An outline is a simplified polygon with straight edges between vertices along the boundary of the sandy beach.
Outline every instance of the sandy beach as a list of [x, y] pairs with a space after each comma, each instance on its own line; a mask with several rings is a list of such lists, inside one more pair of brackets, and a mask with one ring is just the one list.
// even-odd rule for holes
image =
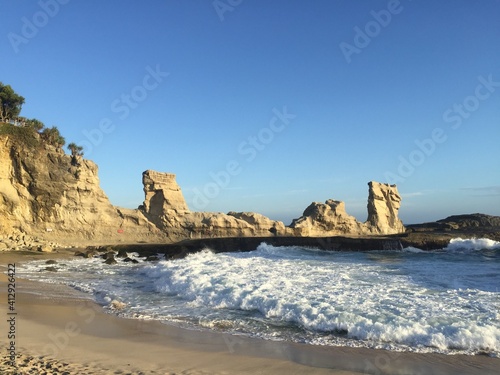
[[[7, 269], [8, 264], [16, 264], [31, 259], [53, 259], [71, 256], [72, 250], [49, 254], [34, 253], [28, 254], [10, 252], [0, 253], [0, 312], [3, 316], [1, 350], [0, 373], [5, 374], [204, 374], [423, 374], [500, 374], [500, 359], [483, 356], [476, 356], [398, 353], [381, 350], [359, 349], [340, 347], [317, 347], [292, 343], [266, 341], [212, 332], [187, 330], [156, 322], [120, 318], [106, 312], [95, 303], [67, 287], [38, 283], [20, 279], [16, 279], [14, 304], [9, 304]], [[10, 357], [15, 352], [14, 366]], [[9, 334], [14, 334], [15, 338], [8, 340]]]

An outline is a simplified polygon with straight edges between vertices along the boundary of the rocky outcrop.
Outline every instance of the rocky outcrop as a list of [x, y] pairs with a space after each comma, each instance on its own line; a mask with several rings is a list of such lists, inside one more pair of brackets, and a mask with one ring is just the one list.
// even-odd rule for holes
[[12, 234], [10, 235], [0, 235], [0, 251], [15, 250], [26, 250], [30, 251], [51, 252], [58, 248], [62, 247], [63, 245], [58, 243], [31, 236], [26, 234]]
[[347, 214], [345, 210], [345, 206], [344, 202], [329, 199], [324, 203], [313, 202], [306, 208], [301, 217], [294, 220], [290, 226], [294, 230], [294, 234], [300, 236], [316, 236], [333, 235], [360, 234], [364, 233], [364, 229], [363, 224], [358, 222], [355, 217]]
[[173, 174], [148, 170], [143, 173], [143, 181], [145, 196], [144, 203], [139, 208], [150, 221], [163, 231], [173, 240], [187, 238], [201, 238], [255, 236], [270, 236], [285, 232], [285, 227], [282, 222], [274, 221], [262, 215], [250, 212], [240, 213], [231, 212], [227, 214], [208, 212], [190, 212], [180, 189]]
[[344, 201], [328, 200], [323, 204], [315, 202], [308, 206], [301, 217], [294, 220], [290, 226], [293, 230], [294, 234], [300, 236], [325, 236], [348, 235], [389, 234], [401, 233], [405, 231], [404, 225], [398, 217], [398, 211], [400, 206], [401, 198], [395, 185], [382, 184], [373, 181], [369, 183], [368, 214], [368, 218], [366, 222], [362, 223], [356, 220], [356, 218], [346, 213]]
[[175, 179], [176, 178], [175, 174], [167, 173], [162, 173], [150, 170], [146, 170], [143, 174], [142, 178], [145, 196], [143, 211], [154, 216], [164, 212], [172, 210], [178, 212], [190, 211], [189, 210], [181, 190]]
[[500, 216], [495, 216], [477, 213], [473, 214], [454, 215], [438, 221], [436, 222], [445, 225], [453, 229], [458, 229], [479, 228], [477, 227], [486, 228], [500, 228]]
[[287, 229], [284, 224], [280, 221], [275, 221], [270, 219], [263, 215], [257, 213], [251, 212], [229, 212], [228, 215], [244, 221], [250, 225], [255, 228], [256, 232], [261, 233], [265, 233], [270, 232], [275, 235], [283, 235], [287, 233]]
[[488, 231], [493, 232], [500, 232], [500, 216], [494, 216], [477, 213], [473, 214], [454, 215], [434, 222], [429, 222], [425, 223], [408, 225], [406, 228], [413, 232], [434, 232], [436, 231], [447, 232], [459, 230], [466, 232], [475, 232], [479, 230], [482, 232]]

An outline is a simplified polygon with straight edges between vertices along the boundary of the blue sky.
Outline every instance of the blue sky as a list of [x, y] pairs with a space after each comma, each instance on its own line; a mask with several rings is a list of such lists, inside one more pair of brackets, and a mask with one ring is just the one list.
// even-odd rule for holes
[[59, 127], [66, 139], [85, 146], [85, 156], [99, 164], [101, 184], [114, 205], [136, 208], [143, 200], [141, 173], [147, 169], [175, 173], [192, 211], [255, 211], [288, 223], [313, 201], [344, 200], [349, 213], [365, 221], [368, 180], [396, 183], [403, 199], [400, 215], [405, 223], [431, 221], [455, 214], [479, 212], [500, 216], [500, 21], [500, 0], [413, 1], [297, 0], [120, 1], [74, 0], [0, 1], [3, 17], [0, 26], [0, 81], [11, 86], [27, 99], [22, 114]]

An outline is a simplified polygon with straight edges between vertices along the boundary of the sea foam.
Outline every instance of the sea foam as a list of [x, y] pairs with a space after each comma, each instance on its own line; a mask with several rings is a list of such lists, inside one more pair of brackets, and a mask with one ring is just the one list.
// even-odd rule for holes
[[451, 240], [445, 250], [450, 251], [468, 251], [491, 250], [500, 250], [500, 242], [489, 239], [488, 238], [470, 239], [455, 238]]

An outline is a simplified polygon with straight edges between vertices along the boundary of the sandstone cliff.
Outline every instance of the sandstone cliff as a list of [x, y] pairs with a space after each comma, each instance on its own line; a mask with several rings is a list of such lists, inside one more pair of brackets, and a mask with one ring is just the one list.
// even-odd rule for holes
[[77, 243], [83, 241], [120, 241], [124, 236], [135, 241], [144, 240], [151, 236], [162, 237], [140, 212], [113, 207], [99, 185], [97, 165], [91, 161], [66, 155], [62, 150], [42, 143], [29, 146], [10, 136], [2, 135], [0, 139], [0, 236], [14, 236], [20, 234], [27, 234], [43, 238], [56, 240], [60, 243]]
[[332, 200], [327, 200], [324, 204], [320, 203], [314, 202], [306, 209], [301, 217], [294, 220], [290, 226], [294, 230], [294, 234], [300, 236], [324, 236], [347, 235], [392, 234], [404, 232], [405, 228], [398, 216], [398, 211], [400, 206], [401, 198], [395, 185], [382, 184], [373, 181], [368, 183], [369, 187], [368, 208], [368, 217], [367, 221], [363, 223], [359, 222], [353, 216], [346, 214], [344, 202]]
[[136, 210], [126, 209], [113, 206], [99, 185], [97, 165], [80, 157], [67, 155], [62, 150], [40, 142], [26, 144], [12, 136], [0, 134], [0, 248], [12, 248], [14, 243], [29, 247], [41, 243], [38, 239], [65, 244], [127, 243], [146, 242], [173, 242], [191, 238], [293, 236], [317, 236], [387, 234], [403, 232], [405, 228], [397, 216], [401, 199], [395, 186], [373, 182], [369, 182], [368, 221], [361, 223], [346, 213], [344, 202], [329, 200], [324, 204], [312, 203], [304, 212], [302, 217], [293, 221], [289, 228], [282, 223], [253, 212], [236, 212], [222, 213], [190, 211], [173, 174], [147, 170], [142, 175], [145, 196], [143, 204]]

